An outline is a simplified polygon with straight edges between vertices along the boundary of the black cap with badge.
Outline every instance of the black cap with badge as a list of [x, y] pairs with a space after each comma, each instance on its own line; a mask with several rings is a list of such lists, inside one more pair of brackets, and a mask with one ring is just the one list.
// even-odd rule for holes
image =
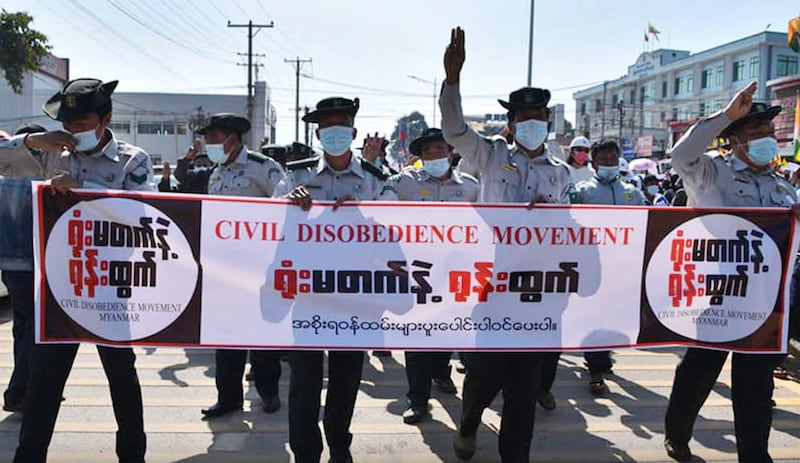
[[719, 134], [719, 138], [727, 138], [740, 127], [749, 121], [760, 119], [767, 119], [772, 120], [779, 114], [782, 109], [782, 106], [769, 106], [764, 103], [753, 103], [747, 114], [731, 123]]
[[211, 116], [204, 125], [194, 130], [196, 134], [202, 135], [212, 128], [238, 133], [240, 136], [250, 130], [251, 124], [247, 118], [231, 113], [219, 113]]
[[112, 94], [118, 84], [117, 80], [104, 83], [98, 79], [90, 78], [79, 78], [66, 83], [62, 89], [48, 100], [43, 106], [43, 111], [52, 119], [64, 122], [80, 118], [110, 104]]
[[303, 116], [303, 122], [319, 123], [320, 117], [331, 114], [348, 114], [352, 117], [354, 117], [358, 111], [360, 102], [358, 97], [352, 100], [341, 97], [330, 97], [319, 101], [316, 106], [315, 110]]
[[498, 102], [505, 108], [512, 111], [521, 109], [536, 108], [546, 108], [549, 102], [551, 95], [549, 91], [550, 90], [532, 87], [524, 87], [510, 93], [508, 101], [498, 99]]

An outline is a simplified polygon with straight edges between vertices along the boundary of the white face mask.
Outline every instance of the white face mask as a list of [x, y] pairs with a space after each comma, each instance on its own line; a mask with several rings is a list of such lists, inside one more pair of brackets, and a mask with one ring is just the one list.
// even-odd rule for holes
[[433, 160], [423, 161], [423, 168], [427, 173], [433, 177], [438, 178], [442, 177], [447, 173], [450, 168], [450, 161], [448, 157], [436, 159]]
[[516, 127], [514, 136], [514, 140], [519, 143], [525, 148], [529, 150], [534, 150], [540, 147], [546, 139], [548, 134], [548, 122], [534, 119], [531, 119], [514, 124]]
[[323, 148], [326, 153], [334, 157], [338, 157], [344, 155], [350, 148], [353, 138], [353, 128], [345, 126], [332, 126], [319, 130], [319, 138]]
[[92, 129], [85, 131], [72, 134], [72, 135], [77, 141], [76, 147], [76, 151], [84, 152], [89, 151], [95, 148], [99, 144], [99, 140], [96, 133], [100, 125]]
[[230, 135], [223, 143], [215, 144], [210, 144], [206, 143], [206, 152], [209, 159], [212, 163], [217, 164], [221, 164], [228, 158], [228, 154], [225, 150], [224, 146], [230, 138]]

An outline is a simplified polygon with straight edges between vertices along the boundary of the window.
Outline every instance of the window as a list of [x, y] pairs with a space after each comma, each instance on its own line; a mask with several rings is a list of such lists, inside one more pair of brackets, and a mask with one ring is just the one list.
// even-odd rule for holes
[[678, 118], [678, 109], [677, 107], [673, 107], [672, 114], [672, 118], [673, 120], [677, 120]]
[[601, 112], [603, 109], [602, 99], [596, 99], [595, 102], [595, 112]]
[[666, 113], [665, 111], [661, 111], [660, 116], [660, 120], [661, 122], [665, 122], [666, 118]]
[[113, 122], [108, 126], [112, 131], [118, 134], [130, 134], [130, 122]]
[[581, 102], [580, 107], [580, 115], [582, 115], [582, 116], [586, 114], [586, 102]]
[[662, 81], [662, 98], [666, 98], [667, 96], [668, 91], [667, 89], [668, 85], [666, 80], [664, 81]]
[[675, 95], [688, 94], [693, 92], [693, 84], [694, 78], [692, 74], [685, 74], [675, 78]]
[[678, 77], [676, 77], [674, 81], [674, 95], [677, 95], [681, 93], [681, 90], [682, 78]]
[[701, 74], [701, 89], [705, 89], [713, 86], [714, 70], [712, 69], [704, 69]]
[[634, 104], [636, 103], [636, 97], [635, 88], [630, 90], [630, 96], [629, 101]]
[[693, 91], [694, 77], [693, 75], [689, 75], [687, 76], [686, 77], [686, 93], [692, 93]]
[[175, 132], [175, 124], [171, 121], [166, 122], [140, 122], [138, 125], [138, 133], [141, 134], [168, 135], [173, 135]]
[[777, 76], [780, 77], [792, 75], [798, 73], [798, 57], [794, 56], [783, 55], [779, 55], [777, 59]]
[[618, 95], [614, 94], [613, 96], [612, 94], [612, 107], [616, 107], [619, 100], [619, 99]]
[[750, 58], [749, 65], [749, 77], [752, 78], [757, 78], [759, 74], [759, 58], [760, 57], [757, 56]]
[[745, 60], [741, 60], [733, 63], [733, 81], [735, 82], [744, 79], [745, 75], [744, 71], [745, 69]]
[[655, 94], [655, 82], [649, 82], [642, 87], [642, 89], [644, 101], [650, 101], [654, 100]]
[[715, 85], [715, 86], [720, 87], [723, 85], [724, 77], [724, 65], [720, 65], [716, 68]]
[[705, 116], [706, 107], [706, 103], [704, 102], [699, 102], [699, 111], [698, 116], [702, 117]]
[[177, 132], [179, 135], [183, 135], [187, 134], [188, 129], [188, 125], [186, 122], [182, 122], [177, 124]]

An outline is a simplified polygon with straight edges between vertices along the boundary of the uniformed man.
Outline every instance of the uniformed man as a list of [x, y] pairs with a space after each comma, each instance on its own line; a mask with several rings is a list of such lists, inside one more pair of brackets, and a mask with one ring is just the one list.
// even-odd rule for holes
[[[593, 144], [590, 151], [592, 168], [594, 173], [593, 177], [589, 180], [579, 183], [576, 187], [579, 203], [584, 204], [636, 206], [646, 205], [646, 201], [641, 191], [631, 184], [621, 181], [619, 162], [620, 150], [616, 141], [602, 140]], [[589, 388], [592, 393], [600, 394], [608, 390], [604, 379], [604, 374], [610, 372], [612, 368], [612, 360], [609, 351], [584, 352], [584, 356], [589, 372]]]
[[[208, 159], [216, 165], [208, 180], [208, 193], [214, 195], [264, 197], [272, 197], [277, 185], [284, 179], [284, 171], [276, 161], [262, 154], [251, 151], [242, 142], [242, 136], [250, 130], [252, 124], [245, 118], [234, 114], [220, 113], [211, 116], [206, 125], [194, 132], [204, 137]], [[218, 398], [216, 404], [200, 411], [209, 419], [242, 409], [244, 396], [242, 382], [249, 351], [255, 385], [263, 404], [261, 409], [268, 413], [274, 413], [280, 408], [279, 383], [281, 373], [280, 351], [217, 349], [215, 355], [216, 365], [215, 376]]]
[[[447, 144], [440, 129], [430, 128], [410, 144], [409, 151], [422, 159], [422, 169], [411, 167], [390, 178], [399, 200], [422, 201], [477, 202], [481, 186], [475, 178], [452, 168], [452, 161], [455, 155], [453, 147]], [[405, 424], [414, 424], [430, 417], [429, 404], [432, 380], [436, 383], [438, 389], [445, 393], [453, 394], [457, 392], [450, 376], [451, 370], [449, 363], [452, 353], [448, 351], [405, 351], [406, 366], [405, 370], [409, 388], [407, 394], [408, 406], [402, 417]]]
[[[51, 185], [57, 192], [65, 193], [74, 188], [95, 188], [152, 191], [152, 163], [147, 153], [137, 147], [117, 139], [109, 127], [112, 116], [111, 95], [118, 81], [104, 83], [96, 79], [83, 78], [70, 81], [44, 104], [43, 109], [48, 116], [62, 123], [63, 130], [20, 135], [0, 144], [0, 157], [15, 164], [29, 165], [33, 162], [40, 167], [39, 176], [50, 180]], [[24, 410], [15, 462], [20, 463], [44, 462], [58, 413], [64, 387], [79, 346], [75, 344], [38, 344], [33, 346], [28, 392], [23, 403]], [[146, 443], [143, 422], [141, 389], [134, 364], [135, 356], [131, 348], [98, 346], [97, 350], [108, 380], [115, 417], [118, 425], [116, 452], [120, 462], [144, 462]]]
[[[359, 101], [338, 97], [330, 97], [317, 102], [316, 109], [303, 117], [304, 122], [318, 123], [316, 134], [320, 141], [324, 152], [322, 157], [287, 164], [288, 171], [287, 178], [280, 188], [285, 197], [306, 210], [311, 208], [313, 200], [335, 200], [334, 211], [347, 200], [394, 200], [393, 188], [386, 185], [387, 176], [373, 164], [354, 154], [350, 148], [357, 132], [354, 126], [354, 119], [359, 107]], [[297, 463], [319, 463], [323, 446], [318, 423], [323, 374], [323, 351], [289, 351], [291, 374], [289, 401], [289, 440]], [[328, 370], [329, 376], [323, 421], [323, 425], [332, 463], [353, 462], [349, 449], [352, 439], [349, 428], [362, 373], [364, 355], [363, 351], [330, 351], [328, 355]]]
[[[508, 111], [508, 125], [516, 144], [510, 148], [504, 140], [488, 140], [480, 136], [466, 124], [461, 107], [459, 83], [465, 57], [463, 29], [457, 28], [451, 32], [451, 40], [444, 57], [446, 80], [443, 85], [440, 100], [444, 138], [481, 175], [481, 202], [529, 203], [529, 208], [540, 202], [569, 204], [570, 173], [566, 164], [552, 156], [545, 143], [548, 133], [548, 104], [551, 92], [541, 88], [525, 87], [511, 93], [508, 101], [499, 101]], [[536, 399], [540, 386], [543, 358], [546, 354], [535, 352], [491, 353], [493, 352], [467, 354], [467, 372], [464, 384], [463, 410], [458, 429], [454, 437], [454, 450], [459, 458], [470, 460], [475, 451], [477, 430], [483, 410], [491, 403], [499, 391], [503, 390], [504, 401], [499, 439], [499, 452], [504, 462], [528, 462], [535, 417]]]
[[[778, 153], [773, 120], [782, 107], [752, 102], [757, 86], [754, 81], [736, 94], [725, 109], [695, 124], [671, 150], [672, 166], [682, 179], [687, 192], [689, 206], [704, 207], [792, 207], [797, 214], [797, 195], [792, 185], [774, 172], [769, 165]], [[784, 354], [757, 354], [733, 353], [731, 374], [736, 445], [739, 463], [772, 462], [767, 448], [772, 419], [771, 399], [774, 386], [772, 372], [783, 358]], [[679, 461], [690, 461], [692, 457], [688, 444], [691, 439], [695, 420], [703, 404], [713, 387], [728, 355], [726, 351], [689, 347], [676, 370], [665, 420], [665, 445], [668, 456]], [[727, 156], [708, 156], [703, 152], [717, 136], [730, 140], [732, 152]]]

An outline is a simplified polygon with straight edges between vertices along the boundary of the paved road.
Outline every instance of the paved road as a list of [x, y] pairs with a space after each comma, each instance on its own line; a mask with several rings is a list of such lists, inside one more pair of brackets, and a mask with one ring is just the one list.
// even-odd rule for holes
[[[642, 351], [630, 350], [616, 353], [615, 374], [609, 379], [610, 392], [600, 398], [589, 393], [581, 356], [570, 354], [563, 356], [555, 388], [559, 408], [551, 413], [539, 410], [532, 452], [534, 462], [600, 462], [623, 461], [650, 462], [667, 461], [663, 449], [663, 415], [679, 350]], [[288, 367], [285, 363], [280, 392], [285, 405], [275, 416], [261, 413], [256, 391], [248, 385], [245, 411], [212, 421], [201, 421], [200, 409], [214, 402], [213, 351], [203, 350], [161, 349], [137, 349], [139, 372], [143, 387], [146, 428], [148, 435], [148, 463], [208, 463], [291, 462], [285, 401], [288, 389]], [[434, 395], [433, 420], [417, 427], [403, 424], [400, 415], [404, 408], [405, 382], [402, 353], [396, 352], [390, 359], [368, 357], [353, 423], [355, 460], [359, 463], [456, 462], [451, 450], [454, 419], [460, 412], [460, 396]], [[50, 450], [50, 463], [113, 462], [115, 425], [105, 379], [94, 346], [85, 345], [81, 348], [65, 393], [65, 397]], [[727, 365], [697, 424], [692, 450], [706, 461], [735, 461], [730, 391], [730, 366]], [[800, 461], [800, 384], [778, 380], [771, 448], [773, 457], [781, 461]], [[499, 399], [484, 415], [474, 463], [499, 462], [496, 452], [496, 434], [500, 419]], [[17, 439], [19, 416], [0, 411], [0, 462], [10, 462]], [[6, 382], [11, 370], [11, 325], [8, 310], [0, 312], [0, 381]], [[454, 377], [460, 392], [463, 375], [454, 372]]]

